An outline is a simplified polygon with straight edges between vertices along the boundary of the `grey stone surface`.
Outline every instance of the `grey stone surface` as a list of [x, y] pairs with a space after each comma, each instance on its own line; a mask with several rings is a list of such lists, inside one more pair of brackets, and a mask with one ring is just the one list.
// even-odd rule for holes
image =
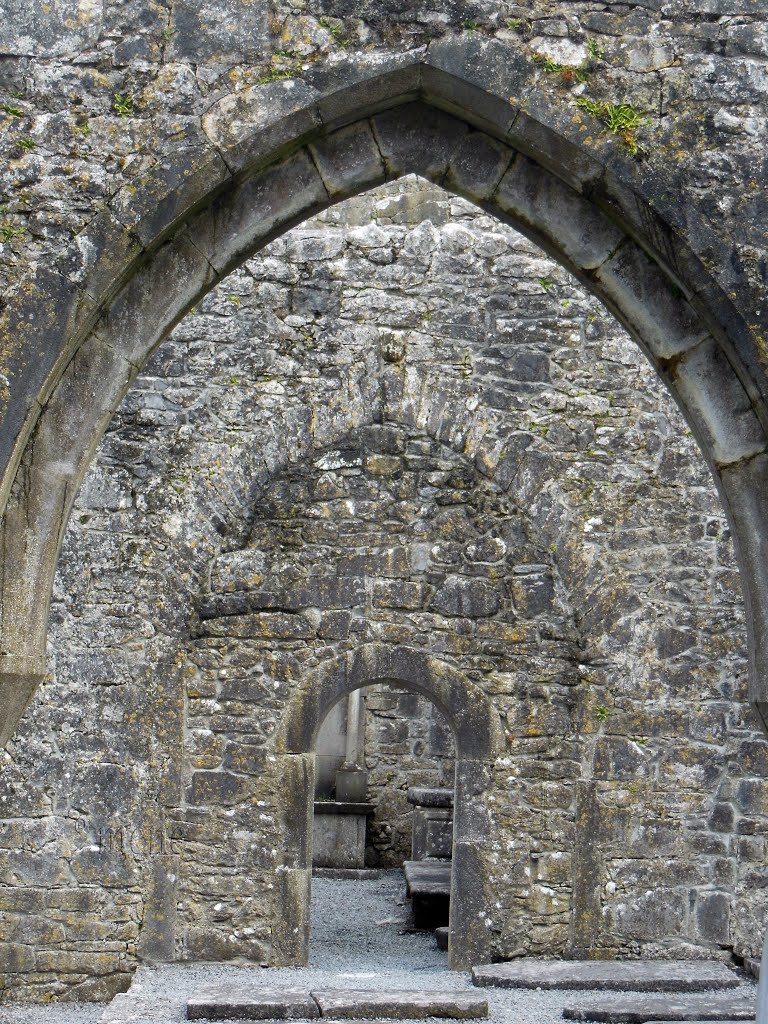
[[403, 865], [408, 893], [413, 896], [450, 895], [451, 861], [440, 861], [420, 860], [418, 861], [406, 861]]
[[186, 1015], [189, 1020], [219, 1020], [312, 1019], [320, 1016], [318, 1005], [307, 990], [299, 988], [286, 988], [233, 983], [227, 984], [210, 985], [197, 989], [187, 1002]]
[[660, 995], [635, 995], [630, 993], [623, 995], [607, 996], [599, 1000], [593, 1000], [587, 1005], [572, 1003], [563, 1008], [563, 1017], [568, 1020], [595, 1021], [604, 1024], [641, 1024], [648, 1021], [672, 1020], [679, 1021], [700, 1021], [755, 1020], [755, 1003], [752, 999], [725, 994], [690, 995], [686, 996]]
[[[744, 620], [728, 525], [687, 427], [631, 343], [600, 306], [550, 260], [495, 219], [425, 184], [402, 183], [353, 201], [284, 236], [207, 296], [161, 348], [123, 403], [85, 480], [65, 542], [51, 615], [52, 677], [34, 701], [2, 767], [1, 940], [4, 991], [14, 998], [114, 991], [130, 979], [142, 928], [185, 956], [239, 957], [272, 963], [284, 894], [302, 890], [296, 855], [296, 801], [269, 759], [286, 706], [318, 664], [370, 643], [423, 647], [473, 680], [502, 716], [505, 746], [479, 803], [495, 823], [491, 840], [461, 854], [489, 875], [494, 898], [473, 907], [471, 919], [494, 939], [493, 956], [563, 955], [576, 934], [586, 956], [685, 956], [732, 946], [738, 955], [758, 951], [764, 914], [766, 745], [747, 706]], [[380, 690], [370, 698], [371, 795], [380, 812], [371, 846], [379, 863], [393, 863], [411, 843], [407, 787], [452, 785], [455, 754], [427, 700]], [[156, 263], [131, 285], [149, 304], [119, 314], [124, 355], [136, 359], [135, 334], [161, 330], [171, 267]], [[734, 513], [757, 536], [763, 501], [741, 505], [730, 484], [736, 468], [726, 473]], [[199, 268], [206, 287], [211, 270], [185, 235], [188, 281]], [[179, 856], [174, 882], [162, 887], [156, 862]], [[90, 119], [100, 143], [109, 100]], [[210, 635], [189, 634], [198, 606]], [[692, 326], [681, 320], [675, 342], [685, 348]], [[633, 263], [622, 264], [622, 287], [632, 285]], [[125, 133], [138, 129], [137, 118], [114, 122]], [[24, 517], [13, 519], [19, 539], [28, 536]]]
[[473, 966], [472, 971], [473, 984], [483, 987], [561, 989], [594, 989], [645, 992], [691, 992], [737, 988], [740, 982], [736, 974], [721, 963], [710, 963], [699, 961], [655, 961], [651, 962], [571, 961], [562, 962], [547, 960], [533, 961], [519, 960], [514, 962]]
[[312, 860], [312, 867], [365, 868], [366, 831], [367, 817], [375, 811], [374, 805], [345, 803], [334, 801], [316, 801], [314, 806]]
[[408, 802], [415, 805], [421, 805], [427, 807], [449, 808], [453, 806], [454, 794], [452, 788], [441, 787], [439, 788], [409, 787], [407, 794]]
[[375, 805], [365, 802], [355, 802], [331, 800], [314, 801], [314, 814], [322, 816], [356, 816], [360, 815], [364, 816], [375, 813]]
[[368, 990], [330, 989], [312, 990], [323, 1017], [339, 1019], [366, 1019], [377, 1018], [415, 1020], [427, 1018], [472, 1019], [488, 1017], [488, 1000], [468, 993], [444, 993], [421, 991], [393, 990], [382, 992]]
[[413, 821], [411, 857], [414, 861], [426, 858], [448, 858], [452, 857], [453, 839], [453, 808], [424, 807], [416, 806], [413, 812]]

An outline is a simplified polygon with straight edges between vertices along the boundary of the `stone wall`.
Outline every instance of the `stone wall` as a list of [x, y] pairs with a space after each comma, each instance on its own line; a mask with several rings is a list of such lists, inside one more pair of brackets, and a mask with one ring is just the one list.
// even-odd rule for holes
[[454, 787], [455, 747], [449, 724], [432, 702], [412, 692], [376, 688], [366, 695], [366, 764], [370, 798], [378, 810], [368, 824], [366, 862], [372, 866], [397, 867], [411, 857], [413, 806], [407, 802], [407, 791], [411, 786]]
[[272, 928], [281, 906], [283, 791], [271, 753], [283, 710], [306, 670], [369, 640], [422, 647], [461, 671], [494, 699], [509, 746], [489, 789], [495, 834], [487, 854], [495, 888], [487, 910], [496, 955], [575, 952], [649, 956], [755, 954], [762, 930], [768, 748], [747, 705], [743, 613], [728, 527], [697, 447], [636, 347], [597, 303], [527, 241], [461, 201], [412, 180], [345, 203], [286, 235], [226, 280], [181, 322], [119, 408], [85, 482], [64, 543], [52, 612], [50, 678], [28, 711], [5, 760], [1, 783], [0, 896], [4, 996], [101, 996], [122, 986], [139, 957], [275, 959]]

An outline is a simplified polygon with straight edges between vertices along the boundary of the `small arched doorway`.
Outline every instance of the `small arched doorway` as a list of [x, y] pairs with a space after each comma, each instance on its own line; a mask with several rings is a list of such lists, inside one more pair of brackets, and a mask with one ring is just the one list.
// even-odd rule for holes
[[320, 727], [330, 710], [347, 695], [365, 686], [382, 683], [428, 696], [446, 718], [454, 734], [456, 749], [454, 824], [449, 936], [449, 967], [460, 970], [489, 959], [490, 940], [485, 909], [489, 896], [486, 863], [480, 852], [490, 842], [490, 816], [487, 795], [494, 763], [502, 749], [502, 733], [498, 716], [483, 692], [449, 665], [413, 648], [368, 644], [315, 670], [290, 702], [276, 748], [286, 786], [283, 819], [284, 862], [281, 873], [281, 913], [273, 934], [274, 947], [283, 963], [306, 964], [309, 950], [309, 912], [311, 888], [312, 845], [311, 841], [315, 783], [315, 750]]

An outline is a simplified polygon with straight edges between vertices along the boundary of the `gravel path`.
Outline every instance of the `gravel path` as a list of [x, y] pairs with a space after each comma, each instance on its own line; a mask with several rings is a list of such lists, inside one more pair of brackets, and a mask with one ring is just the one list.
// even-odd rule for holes
[[[109, 1007], [66, 1005], [0, 1008], [0, 1024], [140, 1024], [182, 1022], [187, 996], [201, 984], [254, 978], [259, 984], [313, 987], [479, 991], [473, 988], [466, 973], [447, 971], [447, 955], [437, 949], [432, 935], [409, 932], [409, 905], [405, 899], [402, 872], [386, 872], [379, 879], [360, 881], [313, 879], [312, 925], [309, 967], [303, 968], [268, 969], [210, 964], [177, 964], [154, 968], [140, 968], [129, 993], [116, 999]], [[483, 989], [489, 1000], [491, 1024], [562, 1024], [561, 1011], [566, 1002], [600, 996], [600, 992], [571, 993]], [[747, 981], [732, 994], [754, 993], [756, 985]]]

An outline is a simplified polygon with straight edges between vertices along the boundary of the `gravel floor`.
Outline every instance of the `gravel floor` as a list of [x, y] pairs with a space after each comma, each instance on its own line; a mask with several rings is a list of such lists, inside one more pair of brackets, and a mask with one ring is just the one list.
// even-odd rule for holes
[[[213, 964], [177, 965], [139, 969], [128, 996], [119, 997], [110, 1007], [66, 1004], [45, 1007], [11, 1006], [0, 1008], [0, 1024], [96, 1024], [156, 1022], [166, 1024], [183, 1020], [186, 997], [201, 984], [254, 977], [261, 984], [350, 988], [446, 990], [473, 990], [467, 973], [447, 971], [447, 955], [437, 949], [433, 937], [422, 933], [408, 933], [409, 913], [401, 872], [387, 872], [377, 879], [361, 881], [313, 879], [312, 922], [310, 961], [308, 968], [266, 969]], [[566, 1002], [600, 996], [599, 992], [570, 993], [484, 989], [489, 1001], [491, 1024], [562, 1024], [561, 1011]], [[732, 994], [753, 993], [756, 986], [747, 981]]]

